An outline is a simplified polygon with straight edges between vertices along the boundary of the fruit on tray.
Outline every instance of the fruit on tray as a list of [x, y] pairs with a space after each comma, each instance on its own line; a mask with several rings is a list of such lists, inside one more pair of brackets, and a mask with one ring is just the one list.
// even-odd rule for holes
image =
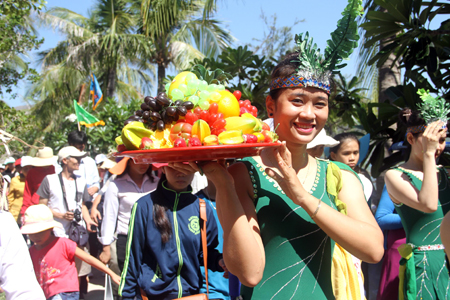
[[258, 110], [248, 99], [241, 100], [242, 95], [241, 91], [236, 90], [232, 92], [226, 90], [224, 84], [230, 76], [220, 70], [210, 71], [201, 66], [196, 65], [193, 72], [184, 71], [178, 74], [165, 88], [165, 92], [161, 92], [155, 97], [147, 96], [137, 111], [125, 121], [121, 136], [117, 137], [118, 151], [153, 149], [177, 147], [190, 147], [224, 145], [232, 145], [246, 143], [252, 143], [275, 142], [279, 137], [263, 122], [257, 118]]

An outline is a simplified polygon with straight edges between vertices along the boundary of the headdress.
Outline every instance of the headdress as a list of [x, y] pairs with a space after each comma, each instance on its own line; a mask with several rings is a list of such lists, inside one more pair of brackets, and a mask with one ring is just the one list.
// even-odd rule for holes
[[327, 40], [327, 45], [323, 57], [317, 46], [307, 32], [303, 40], [303, 34], [295, 35], [296, 43], [299, 48], [299, 54], [298, 59], [294, 62], [299, 62], [299, 66], [295, 73], [289, 76], [274, 78], [271, 83], [270, 90], [282, 88], [295, 87], [315, 87], [323, 90], [329, 94], [330, 92], [330, 78], [333, 73], [347, 65], [342, 63], [342, 60], [347, 59], [353, 51], [353, 49], [357, 47], [359, 38], [356, 17], [363, 13], [362, 0], [349, 0], [347, 6], [342, 14], [343, 16], [338, 22], [336, 30], [331, 35], [331, 39]]
[[[411, 126], [407, 128], [406, 134], [411, 133], [413, 134], [418, 133], [422, 133], [426, 130], [427, 125], [435, 121], [440, 120], [445, 123], [442, 127], [443, 129], [447, 128], [448, 115], [450, 111], [450, 104], [446, 102], [446, 100], [440, 97], [435, 97], [431, 96], [428, 90], [423, 89], [419, 89], [417, 93], [423, 102], [418, 104], [419, 111], [421, 116], [425, 121], [426, 125]], [[408, 114], [411, 115], [411, 113]]]

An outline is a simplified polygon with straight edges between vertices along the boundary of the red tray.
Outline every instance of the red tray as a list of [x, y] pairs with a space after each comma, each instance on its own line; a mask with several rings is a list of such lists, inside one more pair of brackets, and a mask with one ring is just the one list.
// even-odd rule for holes
[[205, 161], [223, 159], [240, 158], [259, 155], [261, 150], [268, 147], [278, 147], [280, 143], [253, 143], [251, 144], [225, 145], [192, 147], [155, 149], [149, 150], [139, 150], [118, 152], [114, 153], [114, 156], [119, 157], [132, 157], [135, 163], [157, 163], [176, 162], [199, 161]]

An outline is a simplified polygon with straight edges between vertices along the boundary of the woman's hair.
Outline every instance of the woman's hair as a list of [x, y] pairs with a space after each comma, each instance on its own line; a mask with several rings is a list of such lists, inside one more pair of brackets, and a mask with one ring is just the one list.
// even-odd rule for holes
[[[152, 165], [151, 164], [145, 174], [147, 174], [149, 178], [150, 182], [152, 182], [152, 184], [155, 180], [155, 177], [154, 177], [152, 169]], [[117, 176], [119, 178], [123, 176], [129, 172], [129, 166], [131, 159], [127, 162], [127, 166], [123, 173]]]
[[[408, 128], [408, 127], [426, 125], [426, 124], [425, 120], [421, 117], [419, 112], [414, 110], [412, 110], [409, 108], [404, 108], [399, 112], [398, 117], [399, 121], [399, 125]], [[413, 133], [414, 137], [416, 137], [421, 133]]]
[[[167, 243], [171, 237], [172, 229], [170, 221], [167, 216], [166, 212], [169, 208], [162, 203], [164, 203], [163, 199], [153, 199], [153, 218], [156, 227], [160, 233], [161, 236], [161, 240], [163, 244]], [[164, 172], [160, 178], [158, 186], [163, 183], [166, 179]]]
[[[409, 128], [407, 127], [426, 125], [426, 124], [425, 120], [421, 117], [419, 112], [414, 110], [412, 110], [409, 108], [404, 108], [399, 112], [398, 117], [399, 120], [398, 125], [400, 127]], [[407, 140], [405, 134], [405, 141], [404, 145], [407, 147], [403, 152], [403, 157], [406, 162], [409, 158], [411, 151], [411, 146]], [[420, 131], [415, 133], [410, 133], [412, 134], [414, 138], [416, 138], [420, 135]]]
[[342, 134], [338, 134], [332, 138], [340, 142], [339, 144], [335, 146], [330, 148], [330, 152], [337, 153], [339, 150], [344, 141], [348, 139], [357, 141], [359, 146], [360, 146], [360, 142], [356, 135], [352, 133], [340, 133]]

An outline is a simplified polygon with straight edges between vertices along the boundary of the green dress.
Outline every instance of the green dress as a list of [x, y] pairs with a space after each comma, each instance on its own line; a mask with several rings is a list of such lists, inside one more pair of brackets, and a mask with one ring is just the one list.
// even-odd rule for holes
[[[409, 300], [414, 299], [450, 299], [450, 286], [449, 275], [445, 255], [440, 237], [440, 225], [444, 216], [450, 208], [450, 189], [448, 175], [444, 168], [439, 168], [439, 202], [437, 211], [430, 213], [425, 213], [405, 205], [396, 205], [396, 210], [401, 218], [402, 223], [406, 233], [406, 244], [398, 248], [402, 256], [400, 270], [405, 275], [400, 274], [401, 282], [404, 275], [404, 288], [400, 287], [400, 298]], [[394, 168], [407, 175], [413, 186], [419, 190], [422, 188], [422, 181], [412, 173], [402, 168]]]
[[[242, 286], [241, 291], [244, 300], [253, 299], [279, 299], [283, 300], [292, 299], [306, 299], [310, 300], [335, 299], [332, 289], [331, 276], [332, 256], [335, 243], [315, 223], [304, 209], [292, 202], [285, 194], [275, 181], [266, 174], [263, 168], [252, 158], [246, 158], [241, 161], [246, 165], [253, 184], [255, 205], [266, 257], [266, 262], [263, 277], [259, 284], [253, 288]], [[317, 159], [317, 171], [315, 181], [310, 193], [317, 198], [322, 200], [322, 206], [325, 204], [337, 209], [332, 196], [327, 193], [326, 182], [327, 165], [331, 162]]]

